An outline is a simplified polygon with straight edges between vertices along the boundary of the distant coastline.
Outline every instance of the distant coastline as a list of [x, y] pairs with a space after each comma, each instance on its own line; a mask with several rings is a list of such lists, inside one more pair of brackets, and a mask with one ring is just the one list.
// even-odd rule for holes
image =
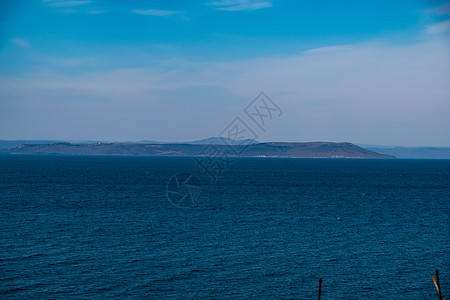
[[145, 143], [72, 143], [62, 142], [50, 143], [22, 144], [16, 147], [4, 149], [0, 149], [0, 153], [7, 154], [51, 154], [74, 155], [130, 155], [153, 156], [205, 156], [212, 155], [205, 152], [206, 149], [212, 145], [216, 154], [225, 155], [233, 157], [239, 156], [252, 157], [274, 157], [319, 158], [396, 158], [393, 155], [383, 154], [360, 147], [351, 143], [343, 142], [275, 142], [257, 143], [253, 141], [247, 141], [241, 144], [235, 142], [227, 144], [227, 140], [220, 144], [210, 140], [209, 144], [195, 143], [177, 143], [167, 144]]
[[[292, 148], [303, 145], [305, 150], [308, 143], [313, 148], [314, 143], [289, 142], [285, 143], [277, 142], [267, 143], [260, 143], [254, 140], [246, 140], [237, 142], [229, 139], [216, 137], [211, 137], [206, 139], [184, 142], [161, 142], [152, 140], [116, 142], [94, 141], [89, 140], [77, 141], [41, 140], [0, 140], [0, 154], [49, 154], [53, 153], [58, 154], [104, 155], [176, 155], [178, 154], [170, 154], [170, 145], [174, 145], [178, 152], [181, 145], [204, 145], [202, 147], [209, 144], [216, 145], [220, 148], [227, 145], [236, 146], [240, 143], [247, 145], [263, 144], [270, 145], [288, 145]], [[356, 144], [357, 147], [391, 157], [410, 159], [450, 159], [450, 147], [428, 147], [382, 146], [376, 145]], [[253, 157], [297, 157], [290, 155], [296, 151], [288, 151], [287, 156], [281, 150], [276, 153], [256, 153], [255, 148], [247, 154]], [[338, 148], [337, 144], [347, 144], [345, 143], [315, 142], [316, 147], [320, 143], [329, 145], [324, 147], [330, 151], [324, 157], [330, 157], [341, 154], [332, 152]], [[155, 145], [165, 145], [164, 148], [169, 151], [165, 154], [158, 152], [146, 151], [139, 149], [142, 145], [158, 147]], [[201, 149], [189, 146], [184, 150], [177, 155], [185, 156], [198, 156]], [[295, 154], [304, 157], [318, 157], [310, 153], [303, 152]], [[78, 149], [64, 148], [56, 144], [67, 144]], [[345, 152], [345, 157], [352, 157], [352, 153]], [[323, 158], [324, 152], [320, 151], [319, 156]], [[229, 150], [226, 155], [234, 155]], [[102, 149], [109, 153], [101, 153]], [[246, 156], [247, 152], [239, 156]], [[358, 157], [363, 158], [367, 157], [363, 155]]]

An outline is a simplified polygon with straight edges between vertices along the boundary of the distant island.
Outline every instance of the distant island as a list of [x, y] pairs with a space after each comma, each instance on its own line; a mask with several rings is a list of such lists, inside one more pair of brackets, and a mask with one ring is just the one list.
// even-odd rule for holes
[[396, 158], [392, 155], [378, 153], [347, 142], [268, 142], [260, 143], [250, 140], [246, 140], [242, 145], [238, 142], [225, 139], [210, 138], [205, 140], [183, 143], [132, 142], [96, 143], [92, 142], [80, 143], [55, 142], [53, 143], [24, 143], [18, 146], [4, 149], [0, 149], [0, 154], [50, 154], [73, 155], [130, 155], [153, 156], [190, 156], [211, 155], [204, 151], [208, 145], [214, 145], [214, 151], [218, 154], [223, 154], [229, 156], [258, 157], [277, 157], [310, 158]]

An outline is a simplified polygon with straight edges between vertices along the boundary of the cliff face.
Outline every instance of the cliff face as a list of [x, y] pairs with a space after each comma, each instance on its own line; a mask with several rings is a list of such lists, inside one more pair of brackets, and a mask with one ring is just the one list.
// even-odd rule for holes
[[[78, 155], [136, 155], [159, 156], [195, 156], [200, 154], [207, 145], [203, 144], [139, 144], [117, 143], [78, 144], [62, 143], [57, 143], [53, 144], [26, 144], [10, 149], [1, 150], [0, 153], [19, 154], [55, 154]], [[288, 157], [311, 158], [394, 158], [394, 156], [379, 153], [365, 149], [350, 143], [313, 142], [303, 143], [272, 142], [268, 143], [258, 143], [245, 146], [234, 145], [230, 147], [226, 145], [214, 145], [215, 149], [222, 153], [231, 156], [260, 157]]]

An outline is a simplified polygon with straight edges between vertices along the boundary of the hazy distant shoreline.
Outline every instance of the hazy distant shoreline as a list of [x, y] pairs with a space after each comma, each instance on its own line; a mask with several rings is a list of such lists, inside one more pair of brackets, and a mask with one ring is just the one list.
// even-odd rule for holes
[[395, 158], [391, 155], [381, 154], [358, 146], [351, 143], [317, 142], [295, 143], [272, 142], [270, 143], [232, 144], [228, 145], [220, 144], [150, 144], [116, 143], [76, 144], [68, 143], [38, 144], [25, 144], [12, 148], [0, 150], [0, 153], [9, 154], [57, 154], [80, 155], [129, 155], [152, 156], [217, 156], [224, 155], [232, 157], [242, 156], [243, 157], [281, 157], [314, 158]]
[[[180, 156], [199, 156], [203, 148], [210, 144], [217, 146], [219, 150], [229, 156], [254, 157], [288, 157], [311, 158], [331, 158], [335, 156], [345, 158], [387, 158], [424, 159], [450, 159], [450, 147], [410, 147], [367, 145], [356, 145], [349, 143], [311, 142], [259, 142], [252, 140], [245, 140], [243, 145], [249, 145], [249, 149], [237, 156], [228, 146], [240, 148], [236, 141], [214, 137], [188, 142], [173, 143], [152, 141], [124, 142], [77, 141], [67, 142], [63, 141], [41, 140], [0, 140], [0, 154], [48, 154], [91, 155], [107, 155]], [[365, 150], [384, 155], [383, 157], [370, 157]], [[142, 150], [142, 148], [155, 148], [162, 147], [161, 151]], [[261, 149], [259, 153], [255, 148], [258, 143], [267, 149]], [[339, 149], [339, 145], [353, 145], [345, 149]], [[322, 144], [326, 149], [318, 151], [317, 147]], [[278, 146], [278, 150], [273, 148]]]

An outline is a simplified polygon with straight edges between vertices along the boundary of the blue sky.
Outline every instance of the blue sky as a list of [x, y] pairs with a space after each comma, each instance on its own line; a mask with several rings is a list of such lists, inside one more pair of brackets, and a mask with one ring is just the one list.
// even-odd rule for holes
[[244, 107], [261, 91], [265, 91], [286, 113], [271, 123], [266, 132], [257, 132], [262, 141], [347, 141], [366, 144], [450, 146], [450, 1], [362, 1], [241, 0], [165, 1], [34, 0], [26, 1], [0, 1], [0, 139], [129, 140], [185, 141], [218, 135], [236, 116], [242, 116]]

